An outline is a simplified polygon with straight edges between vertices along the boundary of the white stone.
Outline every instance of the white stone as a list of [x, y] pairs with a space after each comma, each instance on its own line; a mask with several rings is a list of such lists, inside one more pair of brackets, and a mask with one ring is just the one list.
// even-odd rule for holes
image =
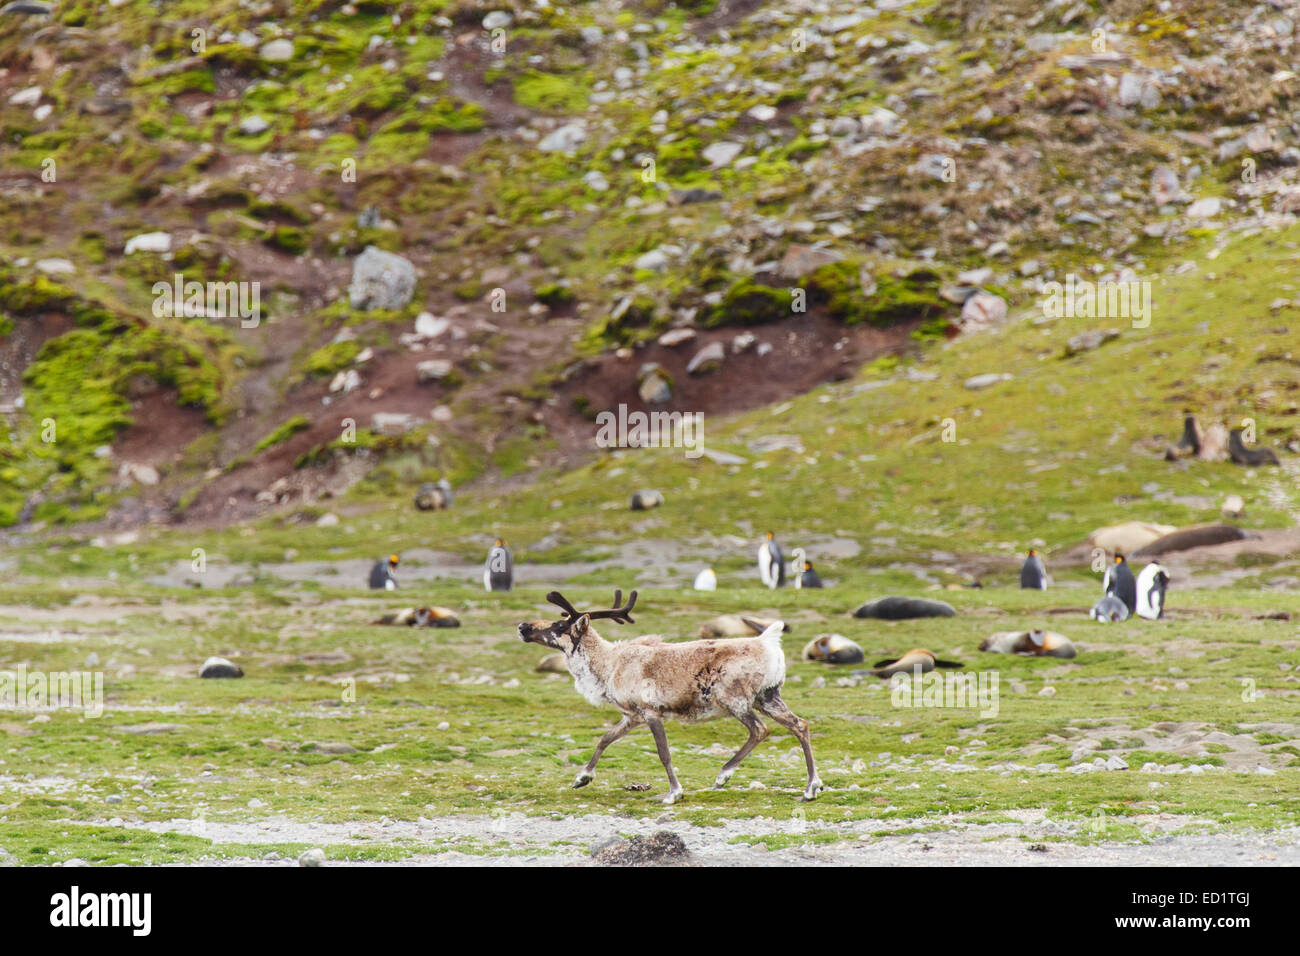
[[137, 235], [129, 239], [125, 245], [124, 254], [130, 255], [137, 251], [142, 252], [165, 253], [171, 250], [172, 237], [170, 233], [160, 232], [151, 232]]

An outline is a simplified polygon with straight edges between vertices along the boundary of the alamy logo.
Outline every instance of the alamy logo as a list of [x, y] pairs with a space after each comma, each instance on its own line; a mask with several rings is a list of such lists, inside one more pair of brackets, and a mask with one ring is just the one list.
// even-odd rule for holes
[[1122, 318], [1132, 319], [1132, 328], [1141, 329], [1149, 327], [1152, 311], [1150, 281], [1133, 279], [1128, 281], [1105, 280], [1094, 283], [1068, 273], [1065, 284], [1055, 281], [1044, 284], [1040, 305], [1044, 316], [1055, 319], [1065, 317]]
[[1000, 708], [999, 689], [999, 674], [995, 671], [981, 671], [977, 674], [940, 674], [937, 670], [922, 674], [919, 663], [912, 671], [895, 673], [890, 680], [891, 705], [897, 708], [978, 708], [981, 718], [997, 717]]
[[176, 273], [172, 283], [161, 281], [154, 284], [151, 290], [155, 297], [152, 310], [155, 317], [214, 318], [239, 318], [242, 328], [254, 328], [260, 324], [260, 282], [211, 282], [185, 281], [182, 274]]
[[68, 893], [56, 893], [50, 899], [51, 906], [50, 925], [54, 927], [130, 927], [136, 937], [147, 936], [151, 933], [151, 893], [81, 893], [78, 886], [73, 885]]
[[596, 444], [602, 448], [680, 447], [686, 449], [685, 457], [693, 459], [703, 455], [703, 412], [647, 412], [635, 411], [629, 413], [625, 404], [619, 404], [617, 412], [603, 411], [596, 416], [597, 427]]
[[86, 717], [97, 718], [104, 714], [103, 672], [56, 672], [28, 671], [25, 664], [19, 664], [15, 670], [0, 671], [0, 710], [43, 712], [63, 710], [81, 710]]

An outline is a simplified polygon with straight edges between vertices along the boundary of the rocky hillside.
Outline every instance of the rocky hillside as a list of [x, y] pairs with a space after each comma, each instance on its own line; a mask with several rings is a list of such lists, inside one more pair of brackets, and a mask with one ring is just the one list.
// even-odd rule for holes
[[[1005, 322], [1067, 276], [1144, 276], [1210, 240], [1287, 226], [1300, 210], [1294, 64], [1300, 3], [1014, 1], [736, 2], [359, 2], [266, 0], [30, 2], [0, 12], [0, 415], [0, 524], [188, 522], [214, 524], [328, 497], [406, 497], [421, 480], [488, 487], [590, 455], [596, 412], [621, 404], [722, 414], [773, 403], [856, 374], [864, 363]], [[256, 309], [159, 307], [179, 283], [226, 284]], [[1255, 286], [1279, 283], [1271, 265]]]

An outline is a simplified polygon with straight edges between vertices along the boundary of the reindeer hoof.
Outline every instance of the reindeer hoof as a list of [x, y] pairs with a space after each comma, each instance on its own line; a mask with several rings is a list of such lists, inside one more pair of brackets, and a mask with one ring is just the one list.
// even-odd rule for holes
[[734, 770], [730, 771], [723, 771], [719, 773], [715, 781], [714, 788], [719, 790], [724, 789], [734, 773]]
[[576, 778], [572, 786], [575, 790], [583, 787], [590, 783], [594, 778], [593, 774], [583, 771]]
[[816, 778], [810, 782], [802, 798], [805, 802], [815, 800], [819, 791], [824, 790], [825, 786], [819, 778]]
[[662, 801], [664, 805], [672, 805], [679, 801], [682, 798], [684, 791], [679, 789], [671, 791], [664, 797]]

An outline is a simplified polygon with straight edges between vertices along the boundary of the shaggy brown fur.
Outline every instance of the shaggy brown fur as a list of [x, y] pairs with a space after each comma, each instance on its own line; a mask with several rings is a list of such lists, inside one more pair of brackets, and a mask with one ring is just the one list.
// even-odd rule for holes
[[649, 726], [671, 787], [663, 802], [675, 803], [683, 792], [673, 769], [662, 721], [695, 722], [729, 714], [746, 726], [750, 737], [719, 773], [714, 787], [723, 788], [739, 764], [770, 733], [755, 711], [762, 712], [787, 728], [798, 738], [805, 756], [809, 780], [803, 798], [812, 801], [823, 785], [816, 772], [807, 722], [790, 711], [779, 694], [785, 677], [785, 657], [780, 643], [781, 627], [777, 621], [759, 637], [666, 643], [657, 634], [623, 642], [606, 642], [589, 623], [594, 615], [626, 621], [636, 593], [624, 609], [578, 615], [556, 591], [547, 598], [567, 610], [564, 618], [556, 622], [538, 621], [519, 624], [520, 639], [561, 651], [579, 692], [594, 705], [611, 704], [624, 715], [620, 723], [601, 738], [592, 757], [573, 783], [575, 788], [588, 785], [604, 749], [641, 723]]

